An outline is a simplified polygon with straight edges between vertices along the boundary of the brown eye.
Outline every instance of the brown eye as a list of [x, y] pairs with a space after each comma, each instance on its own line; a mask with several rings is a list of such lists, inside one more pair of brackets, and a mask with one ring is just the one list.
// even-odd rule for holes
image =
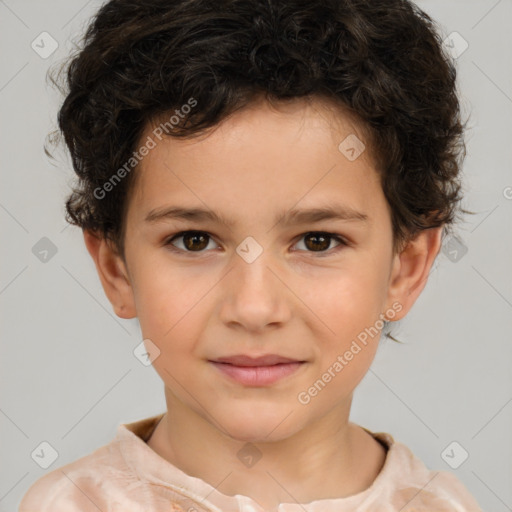
[[[330, 253], [329, 249], [333, 240], [334, 240], [340, 245], [347, 245], [343, 239], [336, 235], [330, 233], [320, 232], [310, 232], [303, 235], [301, 241], [304, 240], [304, 244], [306, 252], [328, 252]], [[336, 247], [331, 251], [333, 252], [338, 248]]]
[[309, 234], [305, 236], [306, 246], [312, 250], [317, 251], [324, 251], [328, 249], [330, 245], [330, 237], [323, 234]]
[[195, 250], [193, 249], [201, 250], [207, 247], [208, 243], [207, 239], [208, 237], [203, 234], [199, 233], [188, 234], [183, 236], [185, 247], [190, 250]]
[[177, 246], [172, 243], [176, 240], [183, 239], [182, 246], [177, 248], [187, 252], [201, 252], [208, 247], [210, 240], [210, 236], [204, 232], [194, 231], [187, 231], [178, 234], [169, 240], [165, 245], [172, 245]]

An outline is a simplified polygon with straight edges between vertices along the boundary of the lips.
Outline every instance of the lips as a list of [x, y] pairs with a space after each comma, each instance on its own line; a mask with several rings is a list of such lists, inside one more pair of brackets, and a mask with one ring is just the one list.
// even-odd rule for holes
[[234, 381], [245, 386], [257, 387], [268, 386], [297, 372], [306, 362], [273, 354], [270, 354], [254, 358], [246, 355], [237, 355], [224, 357], [209, 361], [218, 371], [232, 382]]
[[230, 364], [236, 366], [245, 366], [249, 367], [262, 366], [270, 366], [278, 364], [295, 363], [304, 362], [296, 359], [292, 359], [273, 354], [266, 355], [254, 358], [246, 355], [234, 355], [234, 356], [218, 358], [214, 362]]

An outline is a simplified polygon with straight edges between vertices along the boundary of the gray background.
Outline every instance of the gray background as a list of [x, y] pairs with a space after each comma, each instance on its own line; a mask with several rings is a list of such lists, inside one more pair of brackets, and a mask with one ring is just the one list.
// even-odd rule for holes
[[[163, 385], [153, 368], [143, 366], [131, 352], [142, 341], [137, 321], [117, 319], [102, 289], [92, 261], [85, 248], [80, 230], [64, 222], [64, 201], [73, 176], [68, 157], [62, 152], [53, 166], [42, 150], [45, 134], [55, 127], [59, 94], [44, 82], [48, 67], [64, 58], [101, 2], [78, 0], [19, 1], [0, 0], [0, 47], [1, 165], [0, 220], [2, 231], [0, 279], [1, 336], [1, 381], [0, 416], [1, 438], [0, 511], [13, 511], [30, 485], [43, 474], [83, 456], [111, 440], [118, 425], [165, 411]], [[477, 213], [458, 226], [458, 238], [442, 248], [425, 290], [406, 319], [395, 325], [395, 335], [408, 344], [382, 343], [374, 364], [356, 392], [351, 420], [376, 431], [386, 431], [405, 444], [432, 469], [453, 471], [486, 510], [500, 512], [512, 509], [512, 340], [512, 178], [511, 165], [512, 129], [511, 0], [469, 1], [418, 1], [419, 6], [436, 19], [444, 36], [457, 31], [470, 46], [457, 58], [460, 91], [465, 112], [471, 111], [464, 174], [466, 198], [463, 206]], [[45, 440], [59, 452], [56, 461], [46, 470], [39, 467], [30, 455]], [[43, 59], [30, 45], [45, 30], [60, 44], [52, 55]], [[41, 262], [40, 239], [49, 238], [58, 252]], [[455, 470], [446, 463], [460, 461], [465, 449], [470, 456]], [[441, 454], [454, 440], [458, 443], [448, 459]]]

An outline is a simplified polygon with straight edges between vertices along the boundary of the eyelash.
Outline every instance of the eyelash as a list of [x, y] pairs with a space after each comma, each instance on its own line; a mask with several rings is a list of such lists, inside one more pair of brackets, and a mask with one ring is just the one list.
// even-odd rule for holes
[[[337, 247], [323, 251], [305, 251], [313, 254], [317, 254], [317, 257], [325, 257], [337, 252], [344, 247], [348, 247], [350, 244], [345, 239], [334, 233], [322, 231], [310, 231], [302, 234], [299, 238], [296, 243], [308, 235], [322, 235], [341, 244], [337, 246]], [[178, 248], [172, 245], [172, 242], [179, 238], [180, 238], [187, 234], [195, 234], [206, 235], [211, 241], [213, 238], [208, 232], [195, 230], [188, 230], [186, 231], [182, 231], [173, 235], [164, 242], [164, 245], [174, 252], [178, 253], [199, 254], [206, 252], [206, 250], [198, 251], [190, 251]]]

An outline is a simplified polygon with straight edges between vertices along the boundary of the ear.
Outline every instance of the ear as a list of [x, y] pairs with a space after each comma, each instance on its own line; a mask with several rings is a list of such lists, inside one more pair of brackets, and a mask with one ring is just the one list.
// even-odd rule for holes
[[128, 319], [136, 317], [136, 311], [133, 291], [129, 276], [124, 261], [109, 241], [93, 232], [85, 229], [83, 232], [85, 244], [89, 253], [93, 259], [104, 290], [117, 316], [121, 318]]
[[443, 226], [420, 231], [403, 249], [400, 253], [395, 255], [388, 288], [388, 305], [398, 302], [402, 305], [402, 309], [390, 320], [395, 321], [405, 317], [426, 285], [430, 270], [440, 249]]

